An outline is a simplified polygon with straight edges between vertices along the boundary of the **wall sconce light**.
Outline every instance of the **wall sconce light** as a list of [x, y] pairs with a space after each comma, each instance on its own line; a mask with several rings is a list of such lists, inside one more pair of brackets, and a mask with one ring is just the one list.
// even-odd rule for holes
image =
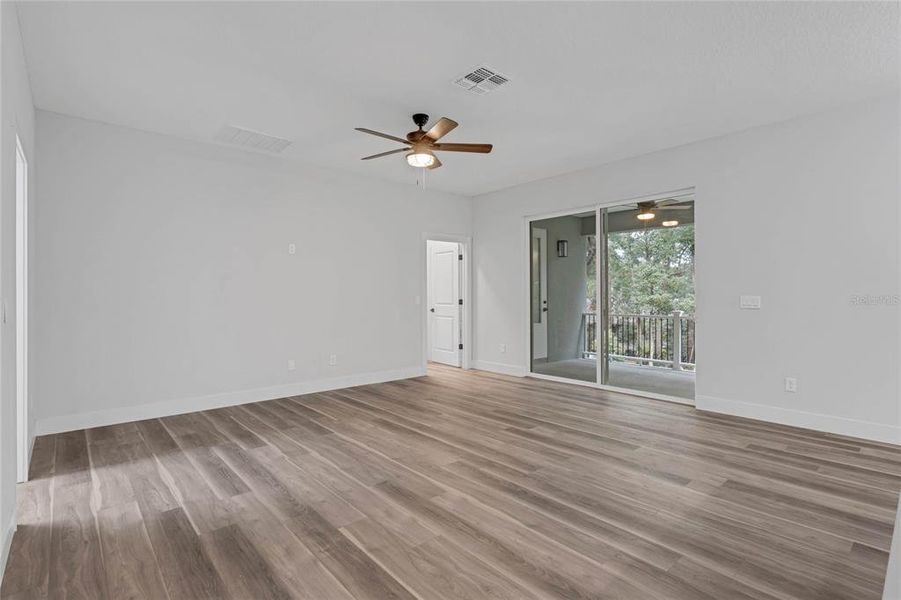
[[561, 258], [568, 256], [568, 240], [557, 240], [557, 256]]

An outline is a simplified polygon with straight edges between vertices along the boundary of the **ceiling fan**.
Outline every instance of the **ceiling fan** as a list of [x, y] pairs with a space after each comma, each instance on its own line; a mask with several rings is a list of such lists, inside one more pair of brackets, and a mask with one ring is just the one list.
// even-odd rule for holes
[[[656, 202], [652, 201], [648, 202], [638, 202], [636, 206], [638, 211], [636, 218], [642, 221], [649, 221], [655, 219], [658, 212], [664, 211], [681, 210], [693, 210], [693, 203], [690, 202], [666, 204], [671, 200], [662, 200]], [[665, 227], [673, 227], [679, 224], [674, 218], [660, 223]]]
[[429, 115], [418, 113], [413, 115], [413, 120], [418, 129], [406, 134], [406, 139], [364, 128], [354, 128], [358, 131], [395, 141], [407, 145], [407, 147], [380, 153], [362, 158], [362, 160], [369, 160], [403, 152], [407, 153], [406, 158], [409, 165], [417, 168], [435, 169], [443, 165], [435, 155], [433, 151], [469, 152], [474, 153], [490, 153], [493, 145], [486, 144], [438, 143], [441, 138], [458, 126], [458, 123], [445, 117], [438, 120], [427, 132], [422, 129], [428, 123]]

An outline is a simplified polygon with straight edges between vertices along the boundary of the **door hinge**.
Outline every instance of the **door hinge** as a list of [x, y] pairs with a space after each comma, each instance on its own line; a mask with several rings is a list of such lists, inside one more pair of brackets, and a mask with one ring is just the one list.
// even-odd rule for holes
[[458, 302], [459, 305], [463, 305], [463, 299], [459, 299]]
[[463, 344], [461, 343], [459, 344], [458, 345], [458, 349], [463, 349]]
[[463, 255], [461, 254], [458, 255], [458, 260], [462, 261], [463, 259]]

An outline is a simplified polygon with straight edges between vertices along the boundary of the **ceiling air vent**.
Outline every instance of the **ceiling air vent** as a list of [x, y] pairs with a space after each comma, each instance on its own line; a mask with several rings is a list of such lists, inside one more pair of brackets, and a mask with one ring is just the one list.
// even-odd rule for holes
[[509, 78], [499, 73], [493, 69], [483, 66], [479, 66], [472, 69], [470, 72], [459, 77], [454, 80], [454, 84], [474, 94], [483, 95], [489, 92], [493, 91], [509, 82]]
[[216, 134], [215, 139], [219, 141], [248, 148], [269, 152], [280, 153], [286, 149], [292, 142], [288, 140], [232, 126], [225, 126]]

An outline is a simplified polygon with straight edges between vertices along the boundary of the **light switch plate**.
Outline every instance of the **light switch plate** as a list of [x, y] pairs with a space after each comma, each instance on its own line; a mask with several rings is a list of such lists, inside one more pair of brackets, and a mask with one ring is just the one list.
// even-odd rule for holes
[[291, 255], [295, 255], [296, 253], [296, 244], [292, 243], [291, 242], [288, 246], [288, 254]]
[[759, 296], [742, 295], [740, 298], [740, 308], [747, 310], [759, 310], [761, 307], [761, 297]]
[[797, 378], [793, 377], [786, 377], [784, 381], [785, 391], [791, 393], [798, 393], [798, 382]]

